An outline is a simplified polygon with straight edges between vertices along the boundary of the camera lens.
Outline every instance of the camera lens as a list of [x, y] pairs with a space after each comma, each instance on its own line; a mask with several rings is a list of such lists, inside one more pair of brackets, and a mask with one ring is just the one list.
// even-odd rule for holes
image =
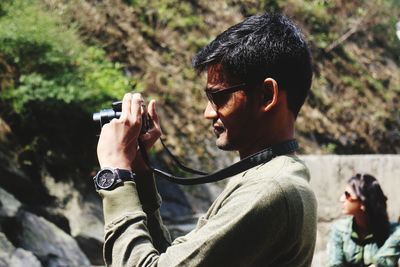
[[121, 112], [117, 112], [112, 109], [105, 109], [107, 110], [102, 110], [99, 112], [93, 114], [93, 121], [99, 121], [101, 125], [101, 126], [105, 124], [110, 122], [112, 119], [117, 118], [117, 119], [121, 116]]

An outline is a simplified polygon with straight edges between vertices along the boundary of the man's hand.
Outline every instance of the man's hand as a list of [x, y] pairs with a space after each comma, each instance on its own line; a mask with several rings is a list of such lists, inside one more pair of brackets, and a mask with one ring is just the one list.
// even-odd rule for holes
[[156, 104], [155, 100], [151, 100], [148, 106], [147, 110], [151, 120], [150, 127], [150, 128], [146, 133], [141, 136], [140, 135], [140, 139], [144, 144], [147, 150], [149, 150], [160, 137], [162, 133], [160, 124], [158, 116], [156, 112]]
[[135, 158], [137, 151], [137, 139], [138, 139], [141, 127], [142, 108], [143, 100], [140, 94], [134, 94], [128, 93], [124, 95], [122, 103], [122, 112], [120, 118], [111, 120], [110, 123], [104, 125], [102, 128], [97, 148], [97, 152], [99, 163], [101, 168], [110, 167], [130, 170], [132, 162]]
[[[146, 150], [149, 150], [160, 137], [162, 133], [160, 124], [158, 116], [156, 112], [156, 104], [155, 100], [151, 100], [147, 108], [149, 117], [150, 117], [150, 129], [144, 134], [139, 137], [144, 146]], [[132, 165], [132, 169], [135, 171], [146, 171], [148, 170], [148, 166], [146, 164], [143, 160], [139, 150], [138, 151], [136, 157]]]

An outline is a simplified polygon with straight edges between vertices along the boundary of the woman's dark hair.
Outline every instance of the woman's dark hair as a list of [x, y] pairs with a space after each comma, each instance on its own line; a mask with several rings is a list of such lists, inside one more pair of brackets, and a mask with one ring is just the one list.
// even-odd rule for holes
[[219, 35], [210, 43], [198, 52], [194, 57], [192, 61], [194, 68], [199, 72], [206, 70], [208, 66], [216, 64], [221, 64], [223, 68], [229, 75], [249, 85], [256, 85], [262, 82], [266, 78], [272, 78], [276, 80], [280, 89], [284, 89], [287, 94], [288, 107], [294, 115], [296, 117], [307, 96], [311, 86], [312, 74], [311, 54], [306, 41], [299, 28], [288, 18], [280, 14], [274, 14], [266, 13], [261, 15], [255, 15], [247, 18], [243, 21], [231, 27]]
[[348, 183], [352, 188], [357, 197], [358, 197], [365, 207], [365, 211], [367, 216], [368, 224], [377, 243], [380, 248], [389, 236], [389, 230], [390, 226], [388, 218], [386, 200], [387, 202], [387, 198], [384, 194], [376, 178], [371, 175], [367, 174], [357, 174], [348, 180]]

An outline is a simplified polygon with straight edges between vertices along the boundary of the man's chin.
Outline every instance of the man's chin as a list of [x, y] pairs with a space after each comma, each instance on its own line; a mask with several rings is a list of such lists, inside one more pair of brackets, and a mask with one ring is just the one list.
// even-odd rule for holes
[[227, 141], [229, 140], [225, 140], [220, 137], [218, 138], [217, 138], [216, 142], [216, 146], [220, 149], [226, 151], [232, 151], [237, 149], [232, 145], [233, 144]]

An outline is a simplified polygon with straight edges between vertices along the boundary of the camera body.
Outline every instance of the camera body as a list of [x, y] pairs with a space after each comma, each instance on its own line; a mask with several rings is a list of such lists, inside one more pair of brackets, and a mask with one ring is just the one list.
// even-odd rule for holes
[[[116, 101], [112, 103], [112, 109], [105, 109], [95, 113], [93, 113], [93, 121], [100, 122], [100, 127], [101, 127], [105, 124], [110, 122], [112, 119], [117, 118], [117, 119], [121, 116], [122, 106], [122, 101]], [[142, 122], [140, 134], [144, 134], [145, 133], [150, 129], [150, 118], [148, 115], [147, 110], [145, 104], [143, 104], [142, 107], [144, 110], [144, 112], [142, 116]]]

